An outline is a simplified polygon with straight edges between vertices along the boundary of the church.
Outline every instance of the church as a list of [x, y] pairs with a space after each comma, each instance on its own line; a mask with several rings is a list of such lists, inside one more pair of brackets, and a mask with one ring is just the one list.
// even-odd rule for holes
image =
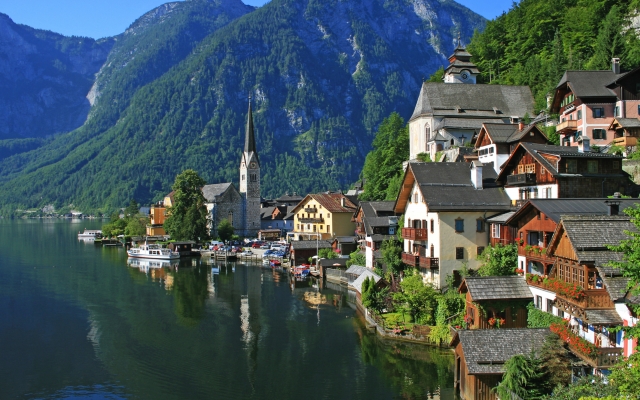
[[246, 125], [244, 150], [241, 157], [239, 170], [240, 178], [239, 191], [232, 182], [206, 185], [202, 189], [205, 198], [211, 226], [211, 237], [217, 237], [217, 227], [222, 220], [228, 220], [234, 228], [237, 235], [247, 237], [256, 237], [260, 229], [261, 220], [260, 167], [260, 163], [256, 147], [251, 103], [250, 101]]

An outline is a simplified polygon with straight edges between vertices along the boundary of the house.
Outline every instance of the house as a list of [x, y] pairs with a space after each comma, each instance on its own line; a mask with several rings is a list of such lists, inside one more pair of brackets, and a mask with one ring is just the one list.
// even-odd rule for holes
[[493, 390], [500, 382], [505, 371], [504, 366], [509, 359], [516, 355], [529, 355], [533, 351], [539, 351], [550, 332], [548, 328], [525, 329], [502, 328], [498, 329], [455, 330], [450, 344], [454, 349], [455, 353], [454, 376], [454, 387], [459, 390], [461, 398], [465, 400], [498, 400], [497, 395]]
[[484, 164], [492, 164], [496, 172], [499, 173], [502, 165], [506, 162], [510, 155], [515, 149], [518, 143], [522, 142], [526, 142], [542, 144], [547, 144], [548, 140], [542, 131], [535, 125], [530, 125], [526, 126], [522, 121], [517, 124], [506, 124], [484, 123], [475, 142], [475, 148], [478, 156], [478, 160]]
[[[557, 259], [548, 279], [527, 275], [530, 285], [538, 285], [543, 289], [555, 292], [554, 306], [560, 316], [569, 318], [568, 326], [564, 332], [564, 336], [575, 337], [578, 342], [583, 341], [595, 345], [595, 350], [569, 341], [569, 349], [594, 369], [594, 373], [599, 373], [615, 364], [623, 352], [623, 333], [611, 328], [623, 325], [623, 320], [618, 310], [618, 303], [624, 309], [624, 293], [615, 291], [620, 289], [619, 281], [614, 280], [614, 274], [606, 278], [602, 274], [615, 272], [607, 268], [609, 261], [618, 261], [622, 259], [622, 253], [610, 251], [606, 245], [618, 245], [620, 241], [628, 238], [624, 231], [638, 232], [630, 217], [618, 215], [594, 216], [575, 215], [563, 216], [547, 249], [547, 253]], [[627, 324], [638, 322], [627, 311], [625, 315]], [[609, 279], [609, 291], [604, 283], [604, 279]]]
[[402, 259], [405, 264], [419, 269], [425, 281], [439, 287], [445, 287], [446, 276], [466, 265], [472, 269], [479, 267], [478, 256], [489, 243], [489, 236], [486, 230], [486, 218], [496, 214], [511, 211], [511, 201], [502, 188], [495, 185], [496, 174], [493, 168], [485, 168], [478, 160], [471, 163], [430, 163], [410, 162], [407, 166], [395, 205], [395, 212], [399, 215], [404, 215], [404, 227], [401, 232], [403, 243]]
[[588, 138], [593, 145], [606, 146], [611, 142], [614, 136], [609, 129], [614, 118], [637, 118], [640, 114], [640, 67], [625, 73], [621, 73], [619, 59], [613, 57], [611, 70], [595, 71], [566, 71], [556, 87], [550, 109], [551, 114], [559, 114], [560, 121], [556, 128], [561, 138], [561, 145], [566, 146], [574, 146], [578, 144], [580, 138]]
[[355, 236], [337, 236], [331, 241], [332, 245], [333, 251], [345, 257], [347, 257], [353, 252], [357, 250], [358, 248], [357, 240]]
[[505, 246], [514, 243], [517, 233], [516, 229], [510, 226], [506, 223], [515, 212], [511, 211], [512, 212], [503, 213], [496, 215], [487, 219], [487, 223], [489, 227], [490, 237], [490, 245], [495, 246], [499, 244]]
[[622, 157], [611, 154], [590, 152], [586, 139], [583, 146], [577, 147], [567, 147], [520, 142], [503, 166], [496, 180], [503, 187], [511, 200], [523, 202], [531, 198], [576, 198], [605, 197], [614, 193], [631, 194], [638, 190], [630, 179], [628, 174], [622, 170]]
[[146, 236], [167, 235], [163, 225], [165, 221], [167, 213], [167, 209], [173, 205], [175, 193], [176, 192], [172, 191], [167, 195], [165, 196], [163, 200], [151, 205], [149, 213], [150, 223], [146, 227]]
[[466, 277], [460, 285], [459, 292], [466, 296], [466, 307], [465, 322], [468, 329], [514, 328], [527, 328], [527, 304], [532, 301], [533, 296], [527, 284], [519, 275], [509, 276]]
[[294, 228], [292, 237], [301, 237], [317, 235], [322, 239], [329, 239], [339, 236], [353, 236], [355, 231], [355, 224], [350, 220], [357, 207], [350, 199], [341, 193], [329, 192], [324, 193], [309, 194], [299, 203], [293, 208], [292, 212], [294, 215]]
[[376, 261], [379, 257], [382, 242], [386, 240], [395, 239], [398, 227], [398, 218], [394, 210], [395, 202], [391, 201], [375, 201], [373, 202], [361, 202], [353, 217], [356, 227], [356, 237], [361, 244], [361, 248], [365, 253], [367, 268], [374, 268], [376, 265]]
[[608, 130], [613, 132], [613, 138], [611, 143], [616, 146], [624, 147], [624, 152], [622, 153], [629, 154], [637, 145], [637, 141], [640, 134], [640, 118], [627, 118], [615, 117], [609, 126]]
[[288, 210], [294, 207], [284, 204], [274, 206], [264, 207], [261, 210], [261, 230], [272, 229], [277, 229], [284, 233], [289, 232], [293, 230], [293, 218], [285, 218], [290, 214]]
[[300, 240], [296, 241], [292, 241], [290, 245], [290, 258], [292, 266], [304, 264], [309, 264], [309, 259], [318, 255], [318, 251], [321, 249], [331, 249], [331, 243], [324, 240]]
[[370, 270], [367, 270], [361, 273], [353, 282], [349, 284], [348, 289], [355, 291], [356, 296], [356, 303], [358, 306], [362, 306], [362, 286], [366, 278], [373, 279], [375, 282], [375, 286], [379, 288], [385, 286], [385, 281], [378, 275]]
[[534, 99], [528, 86], [519, 86], [475, 84], [475, 77], [479, 72], [476, 66], [470, 62], [471, 56], [463, 46], [458, 46], [449, 60], [451, 64], [445, 69], [444, 83], [424, 82], [421, 89], [414, 111], [409, 121], [410, 147], [410, 160], [417, 160], [420, 153], [429, 153], [431, 160], [436, 160], [436, 153], [451, 147], [470, 145], [485, 123], [511, 124], [517, 123], [527, 115], [534, 116]]

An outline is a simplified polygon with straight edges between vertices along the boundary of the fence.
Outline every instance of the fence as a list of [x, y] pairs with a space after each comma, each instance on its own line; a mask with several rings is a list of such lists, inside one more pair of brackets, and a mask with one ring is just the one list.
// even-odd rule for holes
[[329, 268], [327, 268], [326, 271], [326, 279], [331, 281], [340, 283], [347, 284], [348, 282], [345, 270]]

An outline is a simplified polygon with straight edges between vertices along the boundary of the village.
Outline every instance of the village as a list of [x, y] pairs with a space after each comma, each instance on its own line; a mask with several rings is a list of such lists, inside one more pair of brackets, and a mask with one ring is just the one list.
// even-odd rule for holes
[[[496, 388], [505, 377], [505, 365], [513, 356], [527, 356], [540, 350], [553, 332], [568, 349], [565, 368], [574, 382], [581, 376], [608, 378], [614, 365], [637, 351], [637, 341], [619, 327], [636, 327], [640, 298], [619, 264], [625, 257], [619, 246], [637, 230], [632, 213], [640, 203], [640, 187], [634, 181], [636, 166], [626, 158], [635, 150], [640, 132], [640, 68], [623, 73], [614, 57], [609, 71], [566, 71], [548, 101], [549, 112], [535, 113], [533, 97], [528, 86], [476, 85], [477, 68], [465, 48], [459, 45], [449, 59], [442, 82], [424, 82], [409, 122], [409, 159], [404, 162], [401, 186], [394, 201], [359, 201], [366, 182], [360, 182], [348, 192], [329, 192], [300, 195], [292, 192], [270, 200], [260, 197], [260, 163], [253, 126], [251, 103], [248, 112], [238, 188], [232, 183], [207, 184], [202, 188], [212, 238], [222, 237], [217, 227], [227, 223], [240, 238], [258, 238], [243, 245], [258, 248], [276, 240], [287, 244], [282, 253], [291, 269], [306, 268], [327, 281], [349, 286], [370, 326], [385, 337], [451, 347], [455, 353], [455, 387], [464, 399], [498, 399]], [[164, 237], [167, 212], [175, 203], [174, 192], [150, 207], [146, 236]], [[562, 146], [551, 145], [544, 128], [554, 125]], [[509, 388], [513, 398], [521, 398], [515, 389]], [[560, 115], [557, 122], [549, 115]]]

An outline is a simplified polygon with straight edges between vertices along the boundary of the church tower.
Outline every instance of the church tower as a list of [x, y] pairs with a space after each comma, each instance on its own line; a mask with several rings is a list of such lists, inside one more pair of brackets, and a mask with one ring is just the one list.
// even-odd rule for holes
[[476, 77], [479, 73], [477, 66], [470, 61], [472, 55], [460, 44], [460, 40], [458, 38], [458, 44], [454, 52], [449, 58], [450, 65], [445, 70], [443, 81], [446, 83], [457, 83], [476, 84]]
[[256, 147], [252, 114], [251, 99], [249, 99], [249, 105], [246, 128], [244, 151], [241, 159], [240, 168], [240, 186], [239, 191], [244, 198], [244, 236], [257, 236], [260, 226], [260, 206], [261, 202], [260, 181], [260, 164]]

